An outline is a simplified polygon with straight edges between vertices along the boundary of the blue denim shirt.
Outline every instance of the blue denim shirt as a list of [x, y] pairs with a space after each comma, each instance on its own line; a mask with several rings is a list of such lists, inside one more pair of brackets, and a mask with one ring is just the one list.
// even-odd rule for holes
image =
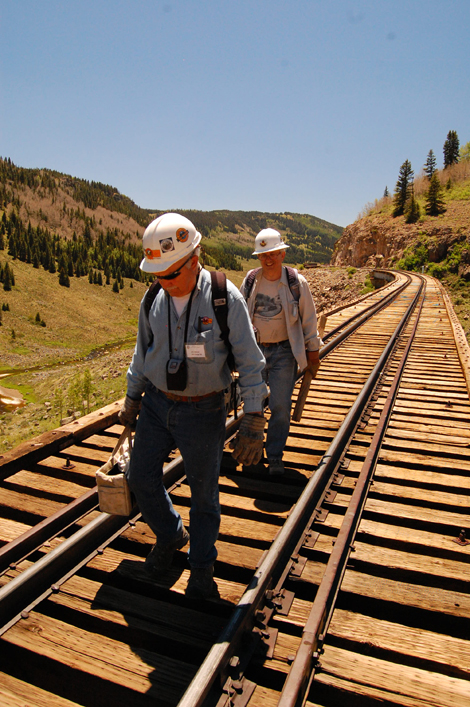
[[[179, 318], [171, 298], [161, 289], [154, 300], [147, 321], [142, 302], [140, 307], [137, 340], [134, 353], [127, 375], [127, 394], [135, 400], [141, 397], [148, 380], [158, 389], [167, 392], [166, 371], [169, 358], [168, 305], [170, 309], [172, 348], [172, 359], [184, 360], [184, 334], [187, 305]], [[225, 389], [231, 384], [231, 375], [227, 362], [228, 350], [221, 338], [211, 299], [211, 281], [209, 272], [201, 268], [191, 306], [186, 344], [204, 344], [197, 348], [197, 357], [187, 356], [188, 386], [179, 394], [187, 396], [198, 396]], [[245, 412], [260, 412], [268, 392], [261, 375], [266, 362], [257, 344], [244, 299], [234, 284], [227, 280], [228, 316], [229, 337], [239, 377], [239, 385]]]

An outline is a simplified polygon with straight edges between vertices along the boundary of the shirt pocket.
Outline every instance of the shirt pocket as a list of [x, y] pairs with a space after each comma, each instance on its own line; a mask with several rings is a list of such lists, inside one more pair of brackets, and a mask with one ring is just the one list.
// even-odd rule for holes
[[195, 337], [188, 343], [191, 345], [196, 345], [203, 346], [203, 355], [198, 355], [194, 357], [187, 356], [188, 360], [195, 364], [206, 364], [214, 362], [214, 332], [212, 328], [205, 331], [196, 333]]

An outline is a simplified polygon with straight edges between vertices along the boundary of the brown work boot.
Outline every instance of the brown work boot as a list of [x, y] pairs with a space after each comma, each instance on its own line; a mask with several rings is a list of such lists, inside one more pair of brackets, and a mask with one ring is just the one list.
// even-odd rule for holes
[[145, 561], [145, 569], [148, 573], [153, 575], [160, 574], [168, 570], [171, 565], [173, 558], [175, 552], [185, 546], [188, 542], [190, 537], [188, 533], [184, 527], [182, 534], [175, 540], [170, 543], [162, 545], [157, 542], [153, 547]]
[[190, 577], [185, 592], [185, 596], [190, 599], [198, 599], [200, 600], [207, 599], [218, 594], [217, 586], [213, 579], [213, 566], [205, 568], [195, 568], [191, 569]]

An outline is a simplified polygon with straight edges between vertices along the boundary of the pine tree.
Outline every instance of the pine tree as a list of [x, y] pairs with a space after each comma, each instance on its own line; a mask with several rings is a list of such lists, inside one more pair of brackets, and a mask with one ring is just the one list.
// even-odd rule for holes
[[433, 216], [437, 216], [446, 210], [443, 198], [443, 191], [437, 173], [434, 173], [431, 178], [429, 188], [425, 195], [426, 203], [425, 210], [428, 215]]
[[412, 223], [416, 223], [420, 217], [420, 208], [419, 204], [415, 198], [414, 194], [414, 190], [412, 189], [411, 195], [405, 207], [404, 216], [405, 214], [405, 222], [409, 224]]
[[459, 139], [456, 131], [449, 131], [448, 135], [443, 147], [444, 157], [444, 169], [454, 164], [458, 163], [459, 159]]
[[432, 149], [431, 149], [428, 154], [426, 162], [424, 166], [424, 171], [428, 179], [431, 180], [432, 176], [437, 169], [437, 165], [435, 156]]
[[61, 269], [59, 273], [59, 284], [66, 287], [70, 287], [70, 280], [68, 275], [65, 271], [64, 269]]
[[401, 166], [398, 179], [396, 184], [394, 196], [394, 205], [393, 216], [395, 217], [403, 215], [406, 203], [410, 197], [413, 184], [414, 173], [412, 169], [411, 164], [407, 159]]
[[[464, 145], [460, 148], [459, 153], [459, 160], [462, 161], [466, 161], [470, 160], [470, 141]], [[1, 234], [0, 236], [0, 250], [1, 248]]]
[[12, 285], [11, 272], [7, 262], [5, 266], [3, 274], [3, 287], [5, 291], [10, 291]]
[[119, 292], [119, 284], [117, 280], [114, 280], [112, 290], [114, 292]]
[[384, 198], [388, 198], [389, 197], [389, 193], [388, 186], [386, 186], [384, 192], [383, 196]]

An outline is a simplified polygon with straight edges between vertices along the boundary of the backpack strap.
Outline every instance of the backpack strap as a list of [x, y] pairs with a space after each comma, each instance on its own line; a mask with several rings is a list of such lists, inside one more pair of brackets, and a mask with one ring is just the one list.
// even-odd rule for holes
[[[148, 323], [149, 321], [149, 315], [151, 307], [157, 295], [161, 288], [161, 283], [156, 279], [148, 289], [145, 295], [144, 302], [144, 310], [146, 317]], [[150, 339], [148, 343], [148, 348], [153, 342], [153, 333], [150, 328]]]
[[227, 320], [228, 316], [227, 287], [225, 274], [218, 271], [210, 271], [211, 281], [211, 291], [212, 304], [217, 321], [221, 331], [221, 337], [225, 344], [228, 350], [227, 362], [231, 371], [235, 369], [235, 363], [231, 345], [229, 339], [229, 329]]
[[261, 267], [259, 267], [248, 271], [245, 279], [244, 288], [245, 292], [244, 297], [246, 301], [248, 300], [255, 280], [256, 276], [261, 269]]
[[[296, 302], [299, 302], [300, 298], [300, 287], [298, 275], [298, 271], [296, 269], [289, 266], [284, 266], [287, 272], [288, 286]], [[245, 295], [244, 293], [245, 300], [248, 300], [256, 277], [261, 268], [259, 267], [248, 272], [245, 279], [244, 287]]]
[[296, 302], [298, 303], [300, 299], [300, 285], [298, 276], [298, 272], [296, 269], [289, 266], [284, 266], [286, 269], [289, 288]]
[[144, 308], [147, 319], [149, 318], [149, 315], [152, 304], [161, 288], [161, 283], [156, 279], [148, 289], [145, 296], [144, 303]]

